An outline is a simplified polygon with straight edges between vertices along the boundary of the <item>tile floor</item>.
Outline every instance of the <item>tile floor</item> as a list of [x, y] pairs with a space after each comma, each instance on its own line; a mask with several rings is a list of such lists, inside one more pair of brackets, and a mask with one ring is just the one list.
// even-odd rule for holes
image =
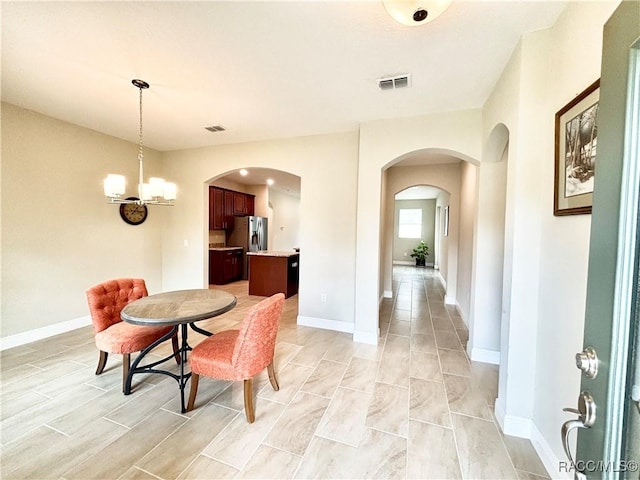
[[[3, 352], [1, 368], [0, 474], [3, 479], [62, 479], [367, 478], [482, 478], [540, 479], [548, 476], [529, 441], [501, 435], [491, 412], [497, 389], [497, 367], [469, 362], [465, 353], [468, 331], [455, 310], [443, 304], [443, 291], [432, 270], [398, 266], [394, 270], [395, 301], [384, 300], [380, 309], [380, 341], [378, 346], [353, 343], [349, 334], [296, 326], [297, 296], [287, 300], [278, 336], [276, 367], [281, 389], [273, 392], [265, 373], [256, 378], [256, 423], [247, 425], [243, 411], [242, 384], [202, 378], [194, 412], [180, 414], [175, 380], [158, 375], [134, 376], [134, 392], [129, 397], [121, 394], [121, 358], [112, 356], [103, 375], [94, 376], [98, 356], [89, 327]], [[215, 332], [237, 325], [246, 309], [262, 298], [248, 295], [246, 281], [222, 287], [238, 296], [238, 305], [233, 311], [201, 325]], [[195, 344], [203, 338], [190, 331], [190, 344]]]

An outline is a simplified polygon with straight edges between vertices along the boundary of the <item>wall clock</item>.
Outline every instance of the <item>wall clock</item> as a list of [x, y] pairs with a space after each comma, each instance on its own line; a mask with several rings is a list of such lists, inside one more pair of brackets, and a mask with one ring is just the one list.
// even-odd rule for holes
[[[139, 225], [143, 223], [146, 219], [148, 214], [148, 210], [146, 205], [135, 203], [128, 203], [126, 204], [121, 204], [119, 209], [121, 218], [127, 223], [131, 225]], [[136, 197], [129, 197], [125, 200], [140, 200]]]

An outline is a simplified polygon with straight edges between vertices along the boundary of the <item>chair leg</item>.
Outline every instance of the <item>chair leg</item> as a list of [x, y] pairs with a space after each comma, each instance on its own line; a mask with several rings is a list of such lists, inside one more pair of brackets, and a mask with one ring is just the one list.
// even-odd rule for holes
[[197, 393], [199, 380], [199, 375], [192, 372], [191, 377], [191, 384], [189, 397], [188, 404], [186, 410], [187, 412], [193, 410], [194, 405]]
[[108, 352], [105, 352], [100, 350], [99, 353], [99, 362], [95, 373], [96, 375], [100, 375], [103, 371], [106, 365], [108, 356]]
[[123, 354], [123, 377], [122, 388], [123, 392], [125, 391], [125, 387], [130, 368], [130, 354], [126, 353], [127, 354]]
[[252, 379], [244, 379], [244, 394], [245, 412], [248, 423], [253, 423], [255, 420], [255, 416], [253, 402]]
[[180, 365], [181, 361], [179, 347], [178, 342], [178, 338], [177, 331], [172, 338], [172, 345], [175, 359], [177, 364]]
[[276, 391], [280, 390], [279, 389], [279, 385], [276, 376], [274, 366], [272, 361], [267, 367], [269, 379], [273, 389]]

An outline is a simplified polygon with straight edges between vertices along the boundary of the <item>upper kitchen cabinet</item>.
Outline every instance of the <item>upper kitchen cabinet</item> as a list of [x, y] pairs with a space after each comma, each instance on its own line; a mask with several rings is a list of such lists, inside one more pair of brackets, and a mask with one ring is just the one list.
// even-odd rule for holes
[[224, 230], [224, 196], [223, 190], [213, 187], [209, 187], [209, 230]]
[[215, 187], [210, 187], [209, 192], [209, 230], [225, 230], [233, 228], [233, 211], [234, 207], [233, 200], [233, 192]]
[[209, 230], [231, 230], [234, 226], [234, 216], [250, 216], [254, 215], [255, 196], [253, 195], [233, 191], [211, 186], [209, 190]]
[[239, 192], [234, 192], [234, 215], [239, 216], [254, 216], [255, 195], [247, 194]]
[[235, 192], [234, 191], [233, 196], [234, 207], [233, 205], [234, 215], [246, 215], [246, 208], [245, 193]]
[[246, 214], [246, 215], [250, 216], [254, 216], [255, 214], [254, 205], [255, 207], [255, 196], [253, 195], [248, 194], [245, 196]]

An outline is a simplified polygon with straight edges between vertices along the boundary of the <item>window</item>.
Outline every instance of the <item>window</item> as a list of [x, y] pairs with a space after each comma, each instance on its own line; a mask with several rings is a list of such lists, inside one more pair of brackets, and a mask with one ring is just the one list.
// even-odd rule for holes
[[399, 238], [422, 238], [422, 209], [399, 209]]

